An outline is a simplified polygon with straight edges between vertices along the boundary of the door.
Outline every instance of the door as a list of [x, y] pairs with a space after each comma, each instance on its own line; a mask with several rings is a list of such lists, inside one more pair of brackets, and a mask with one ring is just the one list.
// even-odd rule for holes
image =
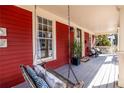
[[90, 33], [84, 32], [84, 42], [85, 52], [85, 56], [88, 56], [89, 54], [89, 42], [90, 44], [89, 39], [89, 34]]

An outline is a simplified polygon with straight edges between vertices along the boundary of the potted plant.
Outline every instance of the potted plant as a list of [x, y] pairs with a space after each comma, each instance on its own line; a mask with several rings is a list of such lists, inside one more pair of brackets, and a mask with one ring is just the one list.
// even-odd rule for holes
[[79, 65], [80, 63], [80, 59], [82, 51], [82, 48], [81, 43], [80, 43], [76, 40], [74, 40], [73, 46], [72, 50], [73, 50], [72, 63], [74, 65]]

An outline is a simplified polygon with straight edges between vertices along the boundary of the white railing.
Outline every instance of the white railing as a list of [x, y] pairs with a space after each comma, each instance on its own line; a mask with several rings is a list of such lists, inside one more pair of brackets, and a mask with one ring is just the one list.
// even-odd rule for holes
[[117, 48], [116, 46], [95, 46], [95, 47], [100, 49], [103, 54], [111, 54], [116, 52]]

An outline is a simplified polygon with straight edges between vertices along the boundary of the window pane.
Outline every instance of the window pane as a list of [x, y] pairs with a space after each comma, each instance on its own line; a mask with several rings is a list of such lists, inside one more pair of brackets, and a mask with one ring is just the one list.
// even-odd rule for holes
[[41, 50], [40, 45], [40, 41], [41, 40], [37, 39], [37, 58], [40, 59], [41, 57]]
[[49, 52], [48, 56], [51, 57], [52, 57], [52, 50], [49, 50]]
[[41, 23], [42, 23], [42, 17], [38, 17], [38, 22]]
[[52, 40], [46, 39], [39, 39], [39, 42], [38, 40], [40, 48], [36, 51], [38, 51], [38, 58], [42, 58], [51, 57], [52, 55]]
[[48, 27], [48, 31], [51, 32], [52, 32], [52, 27]]
[[42, 34], [43, 32], [43, 37], [46, 38], [47, 36], [46, 37], [46, 32], [43, 31]]
[[47, 38], [47, 32], [43, 31], [39, 31], [39, 37], [42, 37]]
[[46, 55], [46, 51], [44, 50], [42, 50], [41, 53], [41, 58], [43, 58], [48, 57]]
[[49, 53], [48, 54], [50, 58], [52, 55], [52, 40], [48, 40], [48, 47], [49, 45], [48, 50]]
[[47, 26], [45, 25], [43, 25], [43, 31], [47, 31]]
[[40, 47], [42, 50], [46, 49], [46, 40], [45, 39], [41, 39], [40, 42]]
[[42, 39], [42, 43], [41, 41], [42, 45], [41, 44], [42, 48], [41, 50], [43, 54], [42, 57], [48, 57], [48, 40], [46, 39]]
[[42, 30], [42, 26], [43, 25], [39, 24], [38, 29], [41, 30]]
[[45, 58], [46, 56], [45, 51], [43, 49], [42, 51], [38, 51], [38, 53], [39, 53], [37, 57], [40, 59], [41, 58]]
[[52, 32], [47, 32], [47, 36], [48, 38], [52, 38]]
[[39, 37], [42, 37], [42, 32], [39, 32]]
[[52, 21], [48, 20], [48, 25], [51, 26], [52, 26]]
[[47, 26], [47, 19], [43, 18], [43, 24], [46, 24]]
[[48, 40], [49, 51], [50, 50], [52, 50], [52, 40]]

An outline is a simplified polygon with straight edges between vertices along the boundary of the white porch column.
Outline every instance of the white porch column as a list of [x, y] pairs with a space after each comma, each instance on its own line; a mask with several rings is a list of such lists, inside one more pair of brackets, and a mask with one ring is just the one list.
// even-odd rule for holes
[[119, 37], [119, 43], [118, 41], [119, 45], [119, 50], [118, 54], [119, 60], [119, 77], [118, 86], [123, 87], [124, 87], [124, 7], [120, 7], [120, 30], [118, 31]]

